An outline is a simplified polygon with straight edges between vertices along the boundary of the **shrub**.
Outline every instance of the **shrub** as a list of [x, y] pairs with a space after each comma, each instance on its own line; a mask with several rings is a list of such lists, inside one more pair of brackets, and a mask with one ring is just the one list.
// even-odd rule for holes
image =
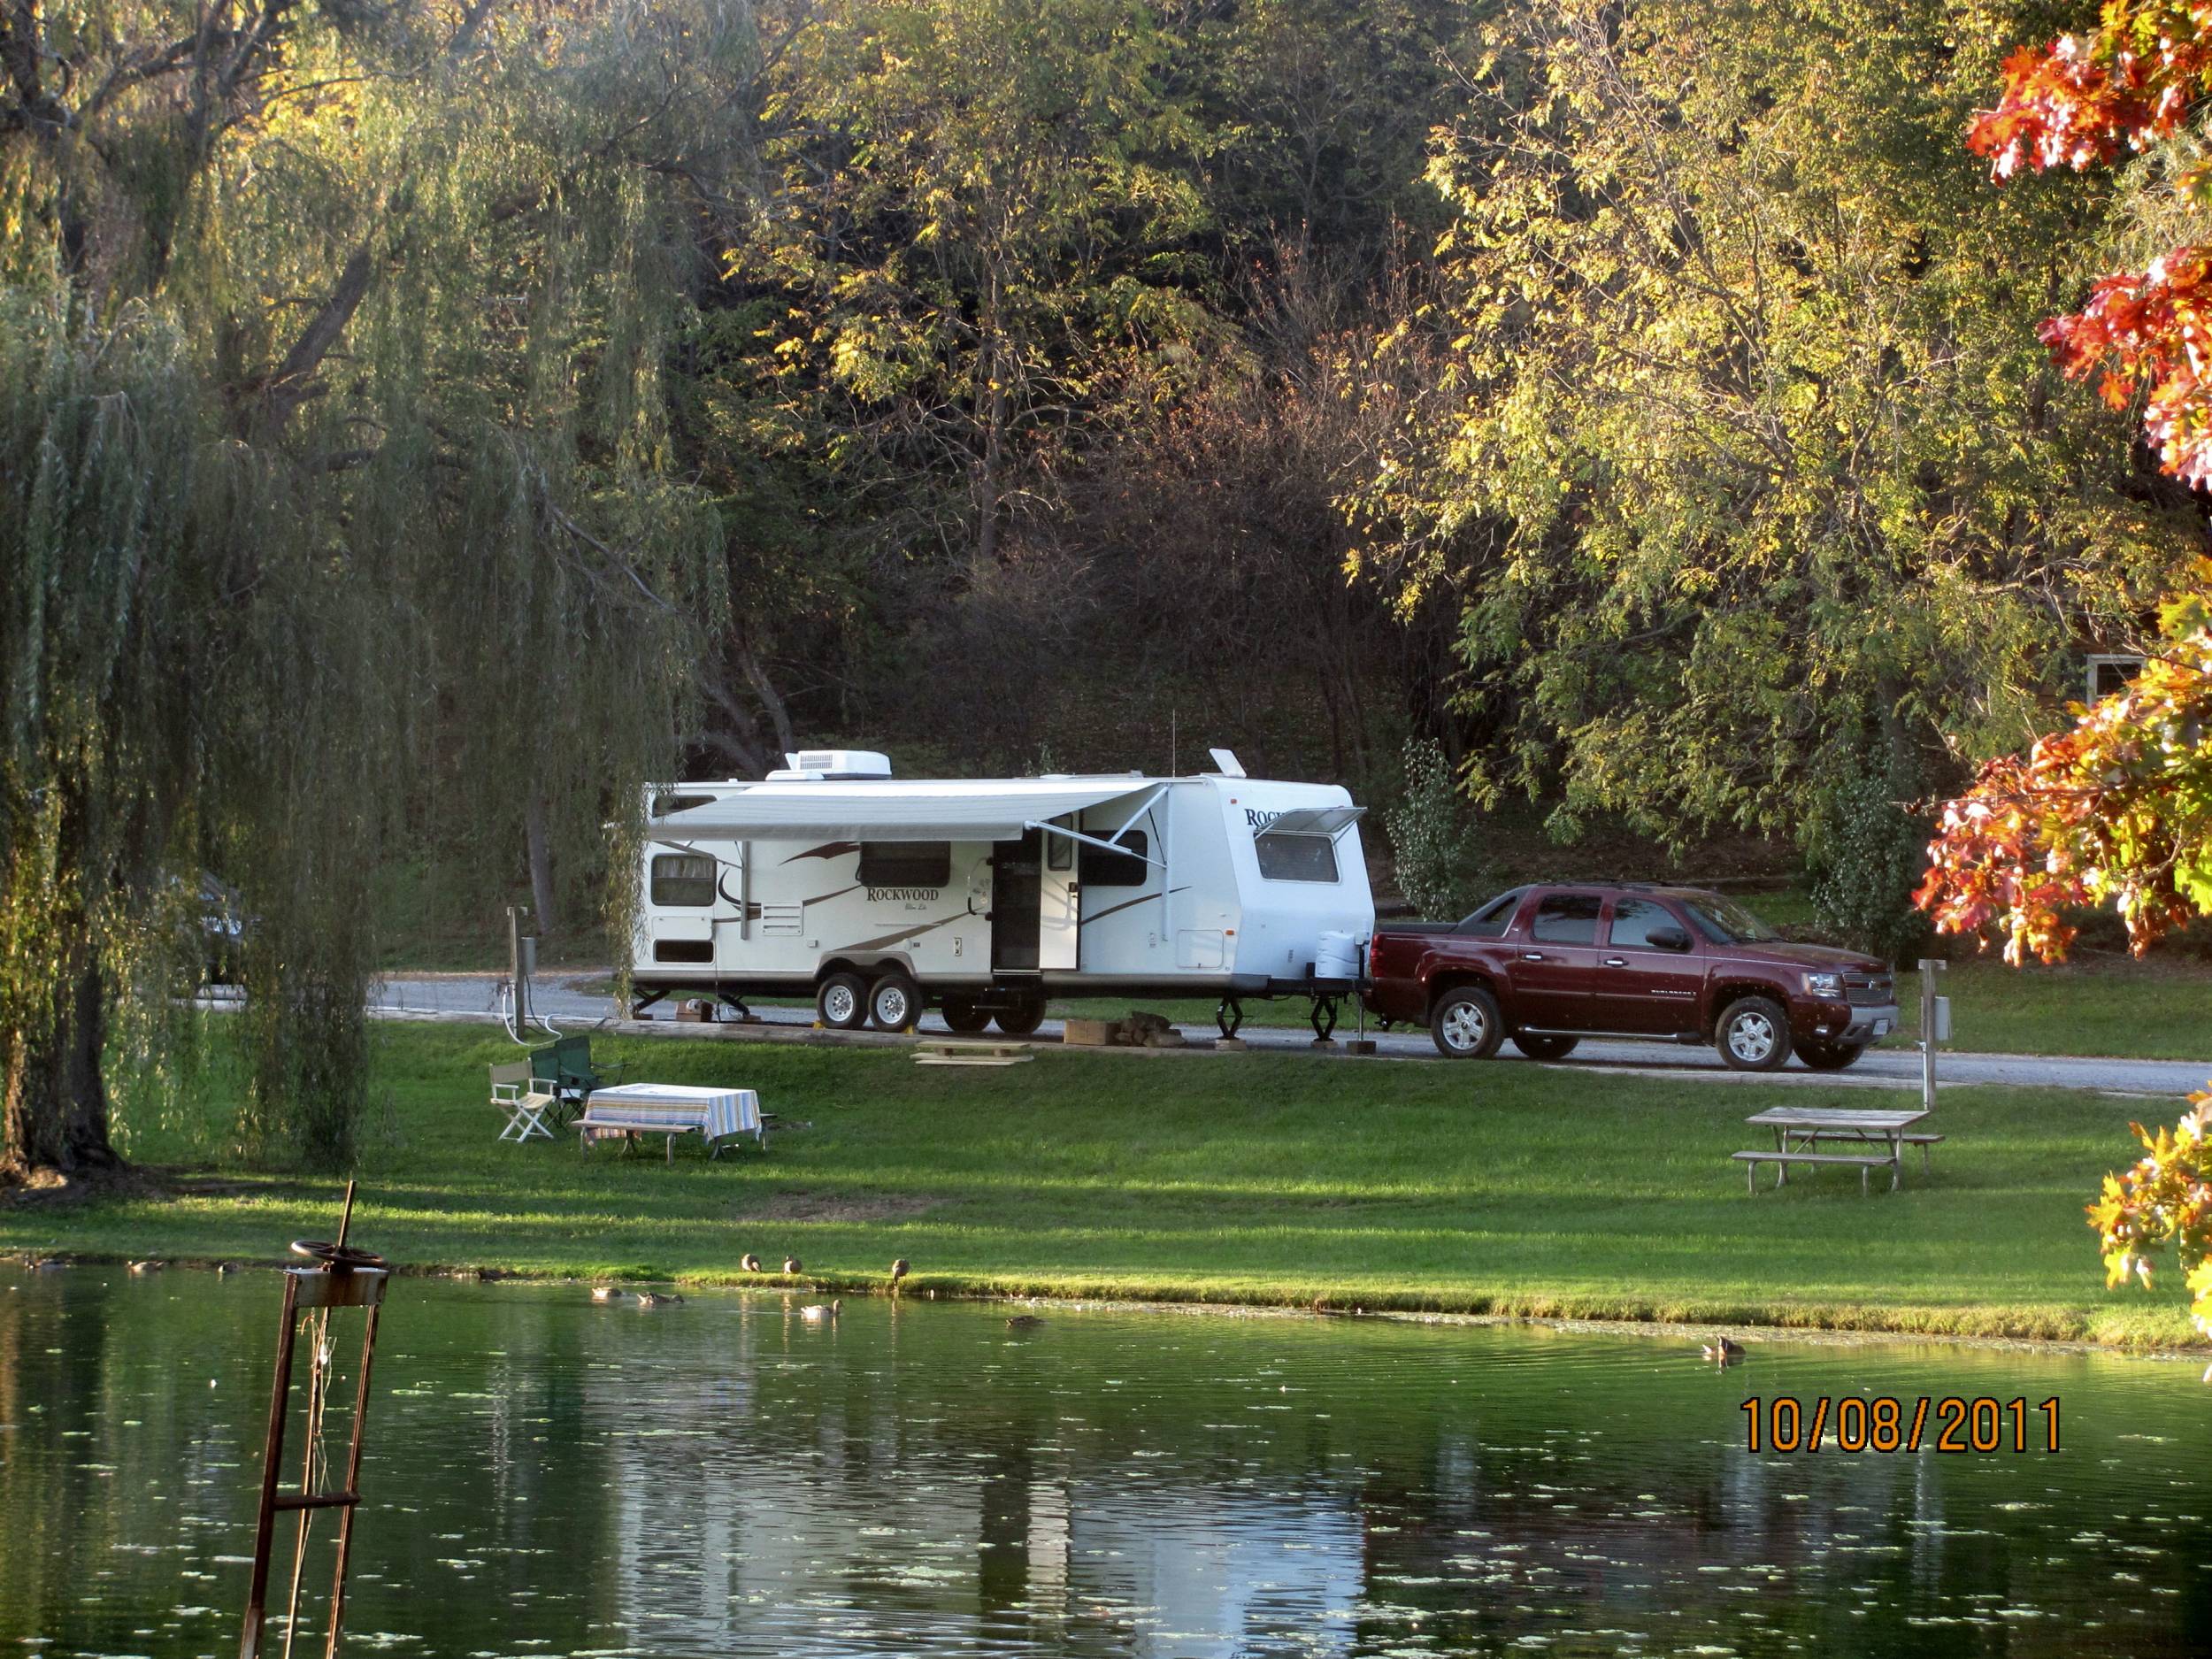
[[1386, 816], [1400, 890], [1424, 917], [1455, 920], [1468, 913], [1497, 886], [1495, 872], [1479, 852], [1479, 831], [1468, 800], [1456, 787], [1442, 748], [1432, 740], [1409, 739], [1403, 749], [1404, 792], [1401, 803]]
[[1915, 908], [1912, 896], [1924, 872], [1932, 824], [1900, 805], [1898, 787], [1886, 772], [1866, 771], [1852, 778], [1829, 796], [1811, 844], [1812, 902], [1821, 936], [1901, 964], [1922, 949], [1929, 936], [1927, 918]]

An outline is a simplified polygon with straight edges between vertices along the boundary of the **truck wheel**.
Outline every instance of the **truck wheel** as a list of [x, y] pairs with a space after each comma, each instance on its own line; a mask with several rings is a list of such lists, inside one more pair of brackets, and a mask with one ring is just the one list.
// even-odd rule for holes
[[868, 987], [860, 977], [849, 972], [830, 975], [818, 987], [817, 1016], [823, 1025], [838, 1030], [856, 1029], [865, 1022], [868, 1007]]
[[1810, 1069], [1824, 1071], [1841, 1071], [1852, 1065], [1864, 1051], [1864, 1045], [1819, 1041], [1809, 1041], [1798, 1047], [1798, 1057]]
[[1000, 1009], [994, 1017], [1002, 1033], [1012, 1036], [1026, 1036], [1034, 1033], [1041, 1023], [1045, 1013], [1045, 1000], [1040, 995], [1025, 998], [1010, 1007]]
[[1579, 1041], [1578, 1037], [1514, 1033], [1510, 1040], [1518, 1051], [1532, 1060], [1553, 1061], [1563, 1058], [1574, 1050]]
[[918, 1019], [921, 1002], [919, 992], [913, 979], [902, 972], [893, 971], [876, 980], [869, 995], [869, 1020], [879, 1031], [903, 1032], [912, 1028]]
[[958, 1033], [970, 1034], [979, 1033], [988, 1025], [991, 1017], [988, 1011], [979, 1008], [972, 996], [944, 997], [940, 1005], [941, 1017], [949, 1030]]
[[1490, 993], [1478, 987], [1463, 987], [1447, 993], [1436, 1004], [1430, 1021], [1434, 1045], [1446, 1057], [1486, 1059], [1494, 1055], [1504, 1035], [1498, 1007]]
[[1717, 1025], [1717, 1041], [1723, 1060], [1734, 1070], [1767, 1072], [1780, 1069], [1788, 1060], [1792, 1048], [1786, 1012], [1780, 1004], [1769, 997], [1754, 995], [1739, 998], [1725, 1010]]

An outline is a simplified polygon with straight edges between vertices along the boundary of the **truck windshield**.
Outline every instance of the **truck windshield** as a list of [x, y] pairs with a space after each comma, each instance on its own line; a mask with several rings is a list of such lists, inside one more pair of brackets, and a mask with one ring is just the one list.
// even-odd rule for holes
[[1732, 900], [1711, 895], [1701, 895], [1684, 899], [1685, 907], [1709, 941], [1725, 945], [1777, 941], [1781, 936], [1745, 907]]

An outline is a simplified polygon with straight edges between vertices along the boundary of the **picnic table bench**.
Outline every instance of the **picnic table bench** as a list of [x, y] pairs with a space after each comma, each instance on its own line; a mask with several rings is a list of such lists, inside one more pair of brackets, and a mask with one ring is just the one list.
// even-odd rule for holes
[[[1747, 1164], [1747, 1189], [1755, 1193], [1758, 1164], [1771, 1162], [1777, 1166], [1777, 1187], [1785, 1184], [1790, 1164], [1857, 1166], [1861, 1171], [1863, 1193], [1868, 1190], [1872, 1168], [1889, 1167], [1892, 1191], [1901, 1187], [1901, 1150], [1906, 1144], [1920, 1145], [1925, 1166], [1929, 1147], [1943, 1139], [1942, 1135], [1910, 1133], [1912, 1126], [1930, 1115], [1925, 1108], [1901, 1111], [1791, 1107], [1771, 1109], [1748, 1117], [1746, 1123], [1774, 1129], [1774, 1148], [1735, 1151], [1732, 1159]], [[1862, 1147], [1858, 1152], [1821, 1151], [1818, 1147], [1840, 1143]]]
[[697, 1133], [708, 1148], [710, 1161], [718, 1158], [726, 1141], [749, 1132], [764, 1152], [765, 1131], [755, 1090], [639, 1083], [593, 1090], [586, 1099], [584, 1112], [576, 1121], [580, 1150], [588, 1150], [595, 1140], [620, 1137], [634, 1150], [640, 1135], [659, 1133], [666, 1138], [666, 1160], [672, 1164], [674, 1140], [680, 1135]]

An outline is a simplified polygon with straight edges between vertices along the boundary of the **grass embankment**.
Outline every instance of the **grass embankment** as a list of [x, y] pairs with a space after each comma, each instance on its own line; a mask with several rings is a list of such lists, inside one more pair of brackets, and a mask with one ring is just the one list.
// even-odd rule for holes
[[[1055, 1053], [1004, 1071], [918, 1067], [904, 1052], [671, 1041], [621, 1042], [634, 1077], [755, 1086], [771, 1110], [811, 1125], [709, 1164], [693, 1148], [674, 1164], [557, 1143], [501, 1144], [484, 1098], [484, 1064], [512, 1053], [501, 1039], [443, 1028], [391, 1028], [378, 1033], [378, 1127], [365, 1153], [357, 1237], [414, 1268], [489, 1267], [528, 1274], [739, 1282], [741, 1254], [799, 1255], [815, 1283], [877, 1286], [894, 1256], [914, 1263], [910, 1291], [1052, 1294], [1713, 1322], [2143, 1342], [2186, 1340], [2179, 1289], [2107, 1294], [2081, 1209], [2103, 1171], [2128, 1157], [2130, 1106], [2093, 1095], [1990, 1088], [1946, 1093], [1933, 1176], [1909, 1168], [1904, 1192], [1862, 1197], [1855, 1172], [1828, 1170], [1750, 1196], [1729, 1152], [1763, 1141], [1741, 1118], [1775, 1100], [1809, 1105], [1818, 1092], [1611, 1079], [1530, 1066]], [[290, 1237], [329, 1235], [335, 1186], [213, 1167], [192, 1157], [187, 1125], [137, 1137], [134, 1157], [198, 1169], [165, 1198], [111, 1197], [77, 1209], [0, 1207], [0, 1248], [196, 1261], [271, 1258]]]

